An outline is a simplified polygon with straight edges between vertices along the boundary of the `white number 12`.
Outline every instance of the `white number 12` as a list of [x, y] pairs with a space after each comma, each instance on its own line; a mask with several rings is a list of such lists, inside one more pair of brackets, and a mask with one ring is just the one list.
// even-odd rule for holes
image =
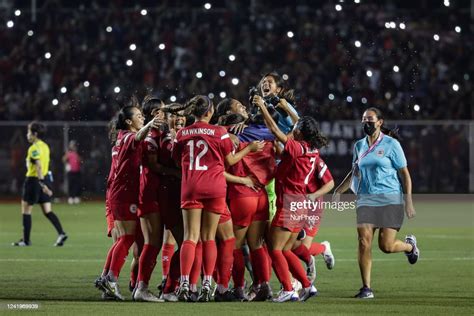
[[208, 170], [208, 167], [205, 165], [201, 166], [200, 163], [201, 158], [208, 152], [208, 144], [203, 140], [201, 140], [197, 141], [196, 146], [197, 147], [201, 149], [202, 147], [202, 151], [195, 157], [194, 156], [194, 140], [190, 140], [187, 142], [187, 146], [189, 146], [190, 161], [189, 170], [193, 170], [204, 171]]

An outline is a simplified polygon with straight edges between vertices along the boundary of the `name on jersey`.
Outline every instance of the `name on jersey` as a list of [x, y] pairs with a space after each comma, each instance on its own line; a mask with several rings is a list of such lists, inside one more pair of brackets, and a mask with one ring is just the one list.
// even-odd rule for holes
[[197, 135], [209, 135], [213, 136], [215, 135], [215, 131], [214, 129], [202, 128], [193, 128], [191, 129], [186, 129], [182, 130], [182, 136]]

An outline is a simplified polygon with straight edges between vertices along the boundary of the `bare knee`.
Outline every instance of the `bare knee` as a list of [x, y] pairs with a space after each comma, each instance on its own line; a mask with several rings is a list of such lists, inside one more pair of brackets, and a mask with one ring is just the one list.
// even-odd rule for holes
[[359, 249], [364, 251], [367, 250], [371, 249], [372, 244], [372, 240], [371, 236], [360, 236], [358, 240], [359, 244]]
[[380, 241], [379, 244], [379, 248], [382, 252], [387, 253], [392, 253], [393, 251], [393, 243], [384, 241]]

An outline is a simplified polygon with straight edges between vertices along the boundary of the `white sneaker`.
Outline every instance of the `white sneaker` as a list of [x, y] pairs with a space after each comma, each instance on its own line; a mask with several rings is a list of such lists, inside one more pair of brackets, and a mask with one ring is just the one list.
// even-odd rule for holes
[[293, 280], [292, 285], [295, 292], [297, 293], [301, 290], [303, 289], [302, 285], [298, 280], [294, 279]]
[[316, 278], [316, 269], [315, 260], [313, 256], [310, 256], [310, 262], [308, 263], [306, 273], [307, 271], [307, 276], [311, 283], [313, 283]]
[[311, 285], [310, 287], [305, 288], [301, 290], [299, 298], [300, 301], [305, 301], [311, 297], [316, 296], [318, 292], [317, 293], [317, 289], [313, 286], [315, 285]]
[[287, 291], [283, 291], [282, 289], [277, 297], [273, 299], [273, 302], [280, 303], [291, 301], [298, 301], [299, 299], [299, 297], [296, 291], [295, 290]]
[[68, 239], [68, 235], [64, 233], [65, 234], [59, 234], [55, 243], [54, 244], [55, 247], [62, 247], [67, 239]]
[[325, 250], [322, 255], [323, 255], [324, 260], [328, 269], [333, 269], [335, 265], [335, 258], [331, 250], [330, 244], [328, 241], [324, 241], [320, 243], [323, 244], [325, 246]]
[[106, 291], [106, 293], [110, 296], [114, 296], [116, 299], [124, 301], [124, 297], [121, 294], [119, 288], [118, 282], [112, 282], [110, 281], [106, 278], [104, 278], [102, 282], [103, 286], [103, 287]]
[[165, 302], [178, 302], [178, 295], [177, 297], [176, 293], [172, 292], [173, 293], [163, 293], [162, 296]]
[[162, 299], [160, 299], [154, 295], [147, 289], [138, 289], [134, 291], [133, 299], [136, 301], [153, 302], [161, 303], [166, 301]]

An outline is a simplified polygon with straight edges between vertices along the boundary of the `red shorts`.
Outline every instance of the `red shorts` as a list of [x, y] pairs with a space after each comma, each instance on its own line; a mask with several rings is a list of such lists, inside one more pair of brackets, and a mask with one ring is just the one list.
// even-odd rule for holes
[[319, 224], [317, 225], [311, 225], [307, 223], [304, 225], [304, 229], [305, 231], [307, 236], [311, 237], [315, 237], [319, 229]]
[[162, 216], [162, 220], [167, 230], [173, 227], [178, 227], [183, 225], [182, 213], [180, 205], [180, 193], [179, 188], [174, 191], [171, 187], [172, 192], [171, 193], [169, 187], [165, 186], [160, 186], [159, 199], [160, 212]]
[[113, 218], [118, 221], [128, 221], [137, 220], [137, 208], [138, 210], [137, 204], [131, 203], [115, 203], [111, 202], [110, 204], [110, 208], [113, 215]]
[[201, 209], [218, 214], [224, 214], [228, 211], [225, 197], [220, 198], [215, 198], [203, 199], [188, 201], [181, 201], [181, 209]]
[[230, 202], [230, 209], [232, 217], [233, 223], [235, 225], [246, 227], [250, 225], [253, 221], [267, 221], [269, 218], [269, 206], [268, 197], [266, 193], [260, 196], [252, 197], [246, 197], [231, 199]]
[[219, 224], [222, 224], [228, 222], [230, 219], [231, 221], [231, 214], [228, 208], [226, 208], [226, 212], [222, 214], [221, 215], [219, 220]]
[[142, 217], [145, 215], [153, 213], [159, 213], [160, 211], [158, 201], [149, 201], [151, 202], [146, 202], [140, 203], [139, 208], [138, 206], [138, 211], [137, 213], [138, 217]]
[[305, 222], [305, 220], [298, 217], [295, 219], [291, 216], [297, 216], [302, 214], [293, 214], [289, 211], [282, 208], [278, 208], [274, 217], [273, 218], [271, 225], [277, 227], [281, 227], [286, 229], [293, 233], [298, 233], [303, 229]]

